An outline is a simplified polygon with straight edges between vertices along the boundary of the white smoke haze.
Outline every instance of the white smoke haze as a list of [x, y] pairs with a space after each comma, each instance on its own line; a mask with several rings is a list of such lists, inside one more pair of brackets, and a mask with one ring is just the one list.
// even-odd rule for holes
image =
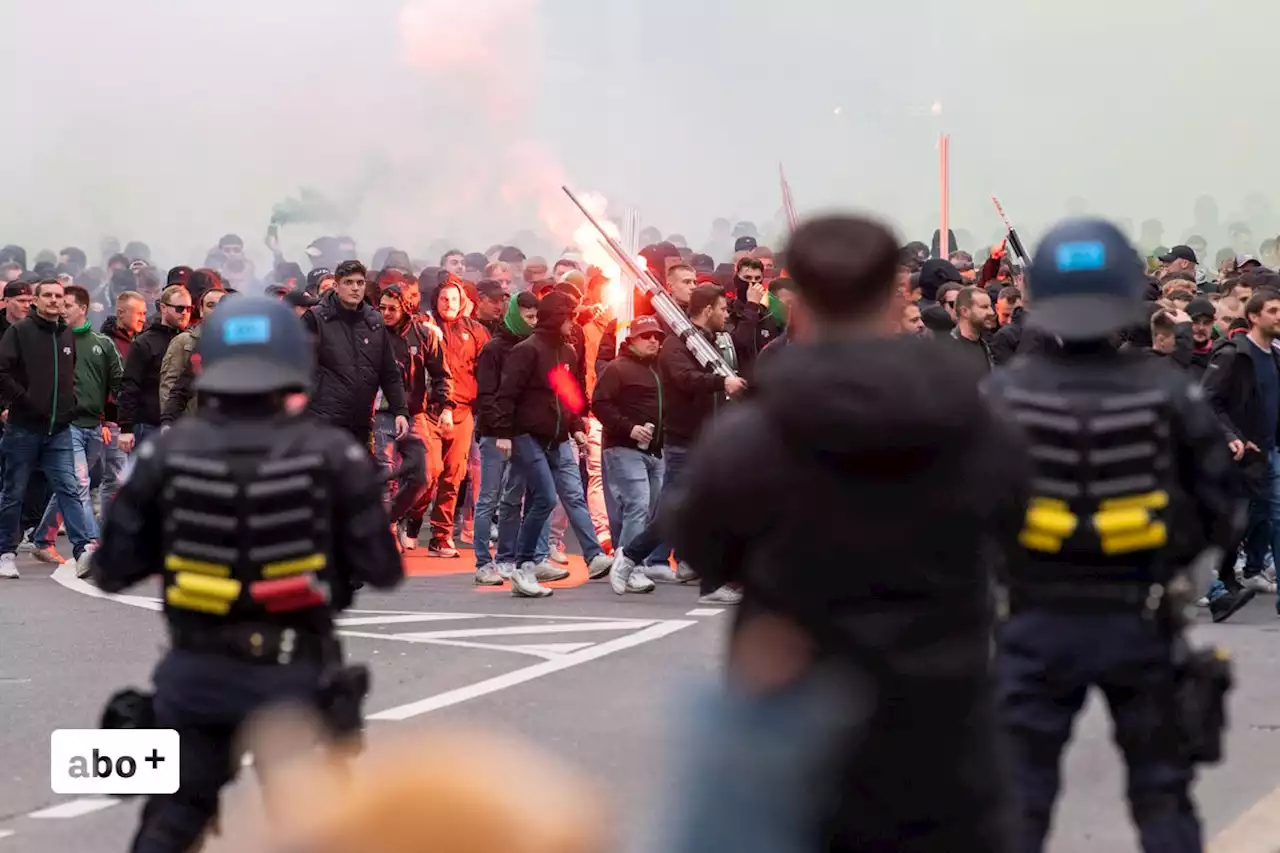
[[[1280, 23], [1280, 4], [1191, 0], [1047, 3], [1012, 0], [904, 0], [890, 4], [739, 0], [226, 0], [213, 4], [148, 0], [0, 1], [5, 67], [0, 92], [5, 118], [0, 239], [36, 250], [79, 244], [96, 260], [102, 235], [147, 241], [160, 264], [200, 263], [222, 233], [238, 232], [265, 265], [261, 241], [273, 205], [309, 186], [350, 209], [349, 221], [285, 227], [282, 235], [289, 258], [320, 234], [350, 233], [367, 259], [378, 246], [394, 245], [423, 260], [435, 240], [479, 251], [529, 228], [558, 251], [581, 223], [558, 191], [559, 183], [605, 195], [612, 213], [634, 204], [645, 224], [704, 245], [714, 216], [753, 220], [767, 236], [781, 225], [777, 162], [784, 162], [800, 214], [833, 208], [874, 210], [898, 223], [905, 238], [928, 240], [938, 221], [937, 134], [952, 134], [951, 227], [972, 236], [963, 248], [992, 242], [1001, 230], [988, 197], [995, 191], [1028, 240], [1069, 210], [1102, 214], [1124, 222], [1136, 239], [1143, 219], [1159, 219], [1165, 246], [1199, 231], [1218, 249], [1235, 219], [1250, 222], [1252, 246], [1280, 232], [1272, 189], [1280, 179], [1266, 42]], [[1192, 205], [1205, 194], [1217, 202], [1217, 221], [1196, 223]]]

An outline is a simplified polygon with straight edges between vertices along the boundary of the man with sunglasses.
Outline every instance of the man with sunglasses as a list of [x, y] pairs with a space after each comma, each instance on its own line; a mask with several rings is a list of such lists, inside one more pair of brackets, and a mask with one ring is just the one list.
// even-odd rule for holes
[[125, 363], [118, 402], [119, 420], [121, 433], [119, 444], [121, 450], [128, 453], [151, 433], [160, 429], [162, 421], [160, 386], [162, 363], [171, 342], [189, 325], [193, 303], [189, 293], [183, 286], [171, 285], [163, 290], [157, 303], [158, 315], [147, 328], [134, 339]]

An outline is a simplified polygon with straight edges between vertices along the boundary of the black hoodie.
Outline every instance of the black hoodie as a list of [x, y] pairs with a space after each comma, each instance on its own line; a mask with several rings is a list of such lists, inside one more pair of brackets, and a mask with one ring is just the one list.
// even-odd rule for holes
[[124, 362], [124, 369], [118, 400], [118, 416], [122, 434], [132, 434], [136, 424], [155, 426], [161, 425], [160, 384], [160, 371], [163, 359], [169, 345], [181, 330], [164, 324], [157, 318], [134, 339]]
[[687, 493], [671, 516], [671, 544], [712, 584], [739, 581], [745, 594], [738, 627], [766, 613], [788, 618], [813, 639], [819, 657], [869, 683], [874, 708], [864, 735], [840, 752], [842, 781], [832, 849], [893, 849], [907, 827], [965, 828], [984, 843], [966, 849], [1004, 850], [999, 834], [1000, 789], [988, 663], [992, 625], [988, 545], [1012, 543], [1020, 526], [1029, 467], [1023, 440], [1012, 426], [992, 414], [964, 366], [937, 356], [936, 344], [906, 337], [854, 342], [792, 344], [757, 375], [758, 396], [731, 409], [703, 435], [682, 478]]
[[71, 423], [75, 407], [74, 378], [76, 351], [73, 333], [61, 319], [51, 322], [34, 313], [30, 316], [12, 325], [0, 340], [0, 408], [9, 408], [9, 423], [43, 434], [52, 434]]
[[[537, 326], [529, 337], [515, 345], [508, 354], [501, 373], [501, 383], [493, 401], [490, 427], [494, 436], [507, 439], [527, 433], [549, 450], [576, 433], [585, 431], [585, 401], [580, 368], [573, 345], [560, 333], [563, 322], [573, 316], [573, 301], [567, 295], [553, 291], [539, 305]], [[578, 400], [565, 399], [565, 387], [557, 385], [557, 381], [566, 385], [576, 385]]]

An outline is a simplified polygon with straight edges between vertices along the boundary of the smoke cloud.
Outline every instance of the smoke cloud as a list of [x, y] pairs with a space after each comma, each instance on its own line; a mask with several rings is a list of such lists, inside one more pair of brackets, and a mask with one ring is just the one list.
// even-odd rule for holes
[[1251, 226], [1236, 242], [1252, 251], [1280, 228], [1269, 194], [1280, 167], [1267, 149], [1277, 125], [1265, 55], [1245, 34], [1274, 32], [1280, 6], [1251, 4], [1247, 16], [1197, 0], [1080, 0], [1072, 4], [929, 0], [880, 4], [739, 0], [731, 5], [667, 0], [236, 0], [204, 5], [151, 0], [60, 0], [0, 5], [7, 72], [0, 79], [6, 121], [0, 239], [35, 249], [82, 245], [94, 256], [102, 235], [148, 241], [161, 264], [199, 261], [222, 233], [239, 232], [264, 264], [260, 239], [275, 206], [307, 189], [341, 208], [334, 222], [285, 226], [282, 237], [291, 258], [316, 235], [349, 233], [367, 257], [379, 245], [398, 245], [422, 260], [439, 240], [478, 250], [530, 228], [550, 251], [560, 248], [579, 223], [557, 191], [563, 181], [639, 210], [644, 224], [684, 234], [700, 249], [716, 216], [755, 221], [767, 237], [783, 229], [776, 163], [785, 163], [798, 211], [867, 208], [891, 218], [908, 238], [928, 239], [938, 220], [937, 134], [952, 134], [952, 228], [969, 235], [968, 249], [994, 241], [1000, 229], [988, 197], [994, 191], [1029, 239], [1067, 211], [1098, 213], [1120, 220], [1134, 237], [1170, 245], [1200, 232], [1214, 249], [1231, 242], [1230, 223]]

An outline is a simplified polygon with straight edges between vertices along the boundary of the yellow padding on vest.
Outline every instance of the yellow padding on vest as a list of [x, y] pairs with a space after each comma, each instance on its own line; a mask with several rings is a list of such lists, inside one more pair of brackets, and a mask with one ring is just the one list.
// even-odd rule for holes
[[1156, 522], [1137, 532], [1120, 534], [1115, 536], [1102, 536], [1101, 545], [1103, 552], [1109, 555], [1115, 555], [1157, 549], [1163, 547], [1167, 541], [1167, 531], [1165, 525], [1161, 522]]
[[1093, 526], [1100, 536], [1105, 537], [1137, 532], [1145, 528], [1153, 522], [1149, 509], [1134, 506], [1129, 508], [1119, 509], [1105, 509], [1096, 513], [1092, 517]]
[[1143, 508], [1153, 510], [1165, 509], [1168, 505], [1169, 499], [1167, 492], [1161, 490], [1152, 492], [1104, 500], [1099, 504], [1102, 511], [1135, 508]]
[[232, 602], [223, 600], [207, 598], [190, 593], [177, 586], [169, 586], [166, 591], [166, 602], [173, 607], [218, 615], [226, 615], [230, 610]]
[[1041, 503], [1037, 500], [1033, 500], [1026, 513], [1025, 522], [1025, 527], [1059, 538], [1068, 538], [1075, 530], [1078, 523], [1077, 517], [1063, 506], [1050, 506]]
[[262, 571], [262, 577], [271, 578], [307, 572], [314, 572], [323, 569], [327, 563], [325, 554], [316, 553], [305, 557], [271, 563], [264, 565]]
[[242, 585], [238, 580], [214, 578], [194, 574], [180, 573], [175, 576], [176, 586], [184, 591], [198, 596], [233, 602], [240, 596]]
[[1062, 542], [1061, 538], [1048, 535], [1031, 530], [1024, 529], [1019, 536], [1019, 543], [1028, 550], [1050, 553], [1057, 553], [1061, 548]]
[[165, 569], [174, 572], [189, 572], [217, 577], [228, 577], [232, 571], [229, 565], [196, 560], [171, 554], [166, 556], [165, 563]]

